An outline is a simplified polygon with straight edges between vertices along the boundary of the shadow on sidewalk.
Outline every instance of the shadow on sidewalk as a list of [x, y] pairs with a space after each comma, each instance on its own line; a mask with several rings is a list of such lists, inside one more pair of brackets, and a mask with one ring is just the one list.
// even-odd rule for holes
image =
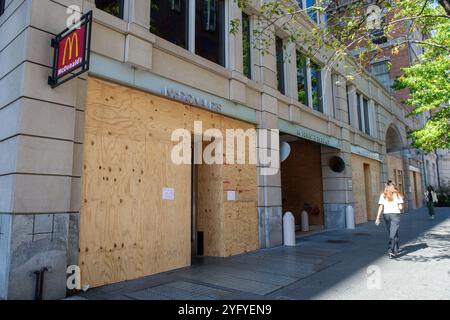
[[[318, 273], [279, 290], [270, 295], [275, 298], [311, 299], [357, 273], [373, 265], [380, 258], [388, 259], [387, 252], [388, 237], [385, 226], [376, 226], [373, 221], [357, 226], [355, 230], [341, 230], [331, 231], [298, 240], [298, 246], [311, 245], [339, 249], [343, 252], [334, 257], [342, 261], [332, 270]], [[450, 259], [450, 225], [442, 224], [450, 218], [450, 208], [439, 208], [436, 212], [436, 220], [428, 219], [426, 208], [421, 208], [402, 215], [400, 226], [400, 253], [396, 260], [416, 263], [445, 260]]]
[[397, 256], [397, 258], [401, 258], [402, 257], [410, 254], [423, 249], [428, 248], [428, 245], [425, 243], [422, 243], [418, 244], [409, 245], [402, 247], [400, 252]]

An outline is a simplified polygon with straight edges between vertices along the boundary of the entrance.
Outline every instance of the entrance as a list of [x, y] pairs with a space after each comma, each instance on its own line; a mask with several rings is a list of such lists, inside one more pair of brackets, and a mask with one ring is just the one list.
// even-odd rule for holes
[[[193, 189], [192, 198], [192, 255], [194, 263], [198, 258], [204, 256], [222, 256], [221, 246], [223, 243], [223, 232], [222, 228], [224, 217], [222, 216], [223, 212], [221, 209], [223, 200], [222, 193], [223, 182], [221, 178], [223, 174], [222, 165], [212, 164], [195, 164], [193, 160], [192, 170], [192, 185]], [[204, 142], [196, 144], [203, 153], [207, 144]], [[193, 159], [194, 161], [194, 151], [193, 154]]]
[[288, 135], [282, 135], [280, 139], [283, 141], [288, 142], [291, 148], [291, 152], [289, 156], [281, 165], [282, 209], [284, 213], [288, 211], [292, 212], [294, 216], [297, 230], [301, 230], [301, 214], [303, 210], [308, 211], [310, 230], [324, 229], [323, 192], [321, 158], [321, 145], [316, 143], [301, 139]]

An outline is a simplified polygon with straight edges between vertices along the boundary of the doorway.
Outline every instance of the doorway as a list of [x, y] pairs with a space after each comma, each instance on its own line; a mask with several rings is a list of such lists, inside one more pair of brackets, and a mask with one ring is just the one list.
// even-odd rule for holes
[[291, 211], [295, 218], [296, 230], [301, 230], [301, 214], [304, 210], [308, 213], [310, 230], [319, 230], [324, 228], [323, 197], [323, 189], [321, 159], [321, 145], [310, 141], [301, 139], [287, 135], [282, 135], [282, 141], [288, 142], [291, 148], [291, 152], [289, 156], [281, 165], [282, 208], [283, 212]]

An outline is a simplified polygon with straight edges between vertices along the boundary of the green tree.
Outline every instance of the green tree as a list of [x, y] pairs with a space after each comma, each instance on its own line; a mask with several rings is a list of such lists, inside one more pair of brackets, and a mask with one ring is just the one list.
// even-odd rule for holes
[[[302, 8], [284, 0], [267, 0], [258, 8], [259, 23], [254, 30], [254, 46], [265, 53], [274, 40], [274, 28], [283, 30], [288, 36], [287, 40], [302, 46], [303, 53], [310, 58], [320, 53], [325, 62], [322, 68], [327, 69], [333, 66], [344, 64], [344, 70], [350, 70], [345, 76], [349, 79], [354, 78], [354, 72], [363, 72], [371, 62], [384, 52], [379, 42], [381, 36], [387, 41], [395, 39], [395, 44], [391, 48], [393, 54], [397, 54], [399, 50], [408, 44], [422, 47], [426, 51], [411, 67], [403, 70], [404, 75], [395, 81], [394, 88], [398, 90], [408, 88], [410, 92], [409, 99], [403, 102], [412, 107], [411, 117], [430, 111], [431, 115], [423, 127], [410, 133], [414, 146], [427, 152], [439, 148], [450, 148], [449, 106], [450, 94], [450, 39], [450, 0], [373, 0], [371, 4], [383, 9], [382, 13], [387, 19], [378, 24], [375, 18], [378, 14], [360, 1], [330, 0], [316, 0], [314, 7]], [[324, 25], [311, 23], [307, 29], [299, 23], [299, 16], [306, 17], [316, 13], [327, 16], [328, 23]], [[243, 10], [251, 0], [235, 0]], [[347, 66], [349, 55], [355, 55], [357, 63]], [[240, 24], [235, 20], [231, 32], [236, 32]], [[398, 38], [398, 32], [401, 28], [407, 36]]]

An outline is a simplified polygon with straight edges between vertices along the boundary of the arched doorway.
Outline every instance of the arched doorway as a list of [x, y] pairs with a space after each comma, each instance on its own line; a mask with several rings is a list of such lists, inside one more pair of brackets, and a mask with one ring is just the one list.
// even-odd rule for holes
[[388, 129], [386, 135], [386, 145], [387, 153], [397, 152], [402, 150], [404, 146], [399, 130], [393, 125], [391, 125]]
[[401, 151], [403, 150], [404, 146], [399, 129], [395, 126], [392, 123], [387, 130], [386, 135], [386, 144], [388, 175], [387, 179], [394, 181], [402, 194], [405, 195], [405, 170], [402, 157]]

